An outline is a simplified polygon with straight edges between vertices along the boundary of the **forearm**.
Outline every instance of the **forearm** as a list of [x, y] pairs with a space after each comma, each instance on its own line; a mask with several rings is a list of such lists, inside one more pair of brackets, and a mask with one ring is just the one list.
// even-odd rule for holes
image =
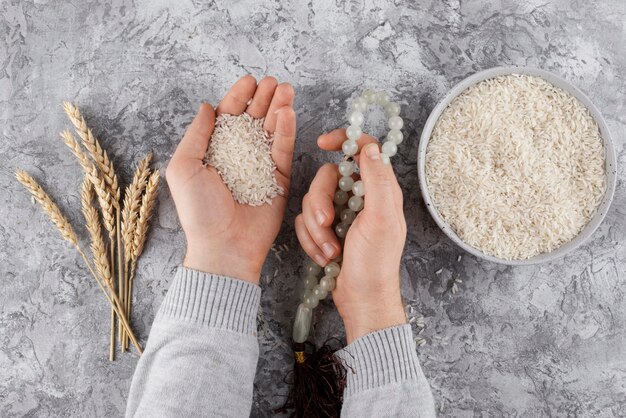
[[145, 351], [138, 364], [132, 383], [126, 412], [126, 416], [202, 416], [207, 415], [248, 416], [251, 408], [253, 383], [258, 357], [258, 345], [256, 337], [256, 318], [261, 292], [259, 287], [244, 281], [180, 268], [155, 319]]
[[432, 393], [419, 364], [410, 325], [401, 325], [374, 332], [357, 339], [339, 352], [338, 356], [346, 367], [347, 381], [342, 410], [342, 417], [384, 416], [405, 417], [435, 417]]

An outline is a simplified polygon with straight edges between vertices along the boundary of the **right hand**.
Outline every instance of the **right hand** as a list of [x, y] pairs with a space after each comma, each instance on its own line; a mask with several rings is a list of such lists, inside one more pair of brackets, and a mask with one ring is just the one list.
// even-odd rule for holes
[[[348, 343], [371, 332], [407, 322], [401, 299], [399, 267], [406, 236], [406, 223], [404, 218], [402, 193], [391, 166], [381, 162], [378, 142], [370, 135], [363, 135], [357, 142], [360, 148], [357, 157], [365, 190], [364, 207], [349, 229], [344, 244], [341, 272], [336, 281], [333, 299], [344, 322]], [[341, 254], [341, 247], [333, 229], [334, 212], [333, 198], [340, 175], [335, 164], [326, 164], [320, 168], [303, 200], [303, 213], [297, 216], [295, 225], [298, 238], [305, 252], [320, 265], [324, 265]], [[318, 144], [324, 150], [341, 151], [341, 144], [346, 140], [345, 129], [339, 129], [319, 137]]]
[[[210, 273], [229, 276], [258, 284], [261, 268], [273, 242], [278, 234], [287, 202], [296, 129], [296, 118], [293, 110], [294, 90], [288, 83], [278, 84], [274, 77], [266, 77], [258, 83], [252, 76], [245, 76], [236, 82], [215, 110], [209, 104], [203, 104], [187, 130], [167, 168], [167, 179], [187, 241], [187, 249], [183, 265], [188, 268]], [[203, 162], [216, 121], [216, 114], [241, 115], [244, 111], [255, 118], [265, 118], [263, 128], [273, 136], [271, 155], [276, 164], [275, 176], [278, 183], [284, 190], [284, 195], [275, 197], [272, 203], [254, 207], [237, 203], [214, 167], [206, 166]]]

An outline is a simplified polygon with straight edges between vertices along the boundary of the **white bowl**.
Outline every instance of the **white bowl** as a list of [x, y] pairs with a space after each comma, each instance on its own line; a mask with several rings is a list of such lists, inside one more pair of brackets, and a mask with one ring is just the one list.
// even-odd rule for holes
[[[485, 70], [468, 77], [453, 87], [432, 111], [423, 129], [419, 143], [417, 164], [420, 188], [426, 207], [437, 224], [450, 239], [466, 251], [476, 256], [492, 262], [510, 265], [527, 265], [545, 262], [559, 258], [572, 251], [582, 244], [589, 238], [602, 222], [609, 208], [613, 198], [616, 181], [616, 159], [610, 133], [605, 121], [599, 111], [584, 93], [567, 81], [551, 73], [538, 69], [523, 67], [498, 67]], [[443, 220], [430, 196], [427, 185], [425, 170], [425, 163], [427, 147], [432, 131], [441, 114], [454, 99], [469, 87], [484, 80], [507, 74], [524, 74], [539, 77], [566, 91], [575, 97], [587, 107], [600, 129], [606, 155], [605, 164], [607, 179], [607, 187], [604, 197], [595, 214], [578, 236], [551, 252], [539, 254], [528, 259], [518, 260], [507, 260], [488, 255], [462, 241], [448, 224]]]

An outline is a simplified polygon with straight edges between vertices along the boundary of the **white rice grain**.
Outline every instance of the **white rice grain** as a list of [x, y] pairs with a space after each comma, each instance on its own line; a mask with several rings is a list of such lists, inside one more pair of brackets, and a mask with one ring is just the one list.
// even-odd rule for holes
[[527, 258], [552, 251], [577, 236], [593, 216], [606, 191], [605, 152], [599, 129], [588, 110], [578, 99], [538, 77], [523, 75], [507, 75], [485, 80], [467, 89], [450, 103], [438, 120], [428, 144], [426, 156], [426, 178], [429, 192], [438, 212], [463, 241], [489, 255], [509, 260]]
[[214, 131], [209, 144], [205, 159], [205, 163], [215, 168], [238, 203], [253, 206], [258, 206], [272, 203], [272, 199], [279, 195], [284, 195], [284, 189], [278, 185], [274, 174], [276, 167], [271, 155], [272, 138], [263, 128], [264, 118], [256, 119], [246, 113], [236, 116], [224, 114], [217, 117]]

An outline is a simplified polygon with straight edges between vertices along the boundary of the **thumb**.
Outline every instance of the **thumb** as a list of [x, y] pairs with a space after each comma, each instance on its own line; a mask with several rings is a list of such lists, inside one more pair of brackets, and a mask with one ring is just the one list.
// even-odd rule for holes
[[186, 132], [183, 138], [179, 144], [172, 159], [193, 159], [202, 160], [206, 153], [208, 146], [210, 137], [213, 132], [215, 124], [215, 112], [211, 105], [204, 103], [200, 106], [198, 113], [188, 127]]
[[360, 173], [363, 184], [364, 184], [365, 194], [364, 210], [381, 213], [389, 213], [390, 205], [395, 206], [397, 193], [395, 192], [399, 187], [392, 167], [387, 156], [381, 153], [377, 143], [365, 145], [360, 154]]

